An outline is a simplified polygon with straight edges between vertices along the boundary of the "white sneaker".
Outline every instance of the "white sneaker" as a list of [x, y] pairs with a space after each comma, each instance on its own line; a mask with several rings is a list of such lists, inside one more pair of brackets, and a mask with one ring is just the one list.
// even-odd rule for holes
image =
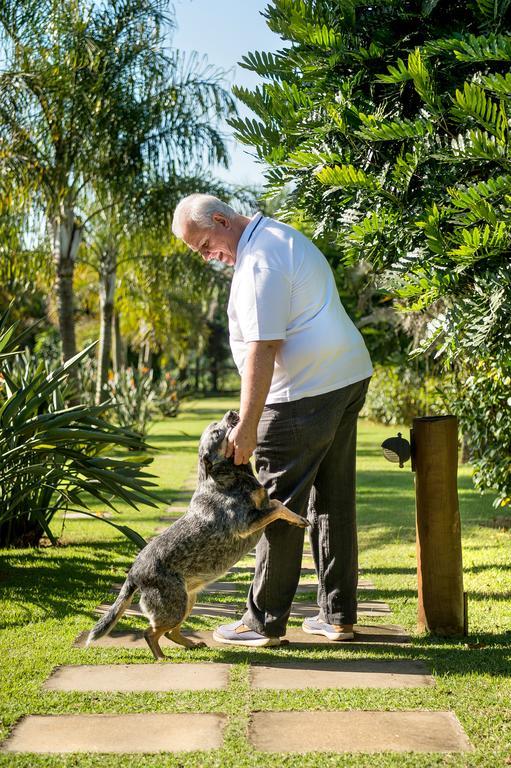
[[309, 634], [313, 634], [322, 635], [333, 641], [346, 640], [350, 640], [354, 639], [354, 631], [344, 631], [339, 625], [332, 625], [319, 619], [319, 615], [315, 617], [306, 618], [303, 623], [302, 626], [303, 631]]

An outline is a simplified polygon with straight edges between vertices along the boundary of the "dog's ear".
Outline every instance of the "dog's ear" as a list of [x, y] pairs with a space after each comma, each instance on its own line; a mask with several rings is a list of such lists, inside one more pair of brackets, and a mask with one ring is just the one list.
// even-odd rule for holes
[[198, 471], [198, 478], [199, 482], [205, 481], [209, 475], [212, 467], [212, 464], [206, 451], [200, 448], [199, 452]]

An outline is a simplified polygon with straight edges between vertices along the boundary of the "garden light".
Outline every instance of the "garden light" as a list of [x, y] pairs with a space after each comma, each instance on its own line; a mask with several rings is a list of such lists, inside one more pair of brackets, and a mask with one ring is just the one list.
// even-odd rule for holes
[[399, 462], [399, 466], [402, 468], [405, 462], [409, 460], [411, 455], [411, 449], [410, 444], [407, 440], [403, 438], [401, 433], [399, 432], [397, 437], [388, 438], [382, 443], [383, 453], [384, 457], [389, 461], [395, 463]]

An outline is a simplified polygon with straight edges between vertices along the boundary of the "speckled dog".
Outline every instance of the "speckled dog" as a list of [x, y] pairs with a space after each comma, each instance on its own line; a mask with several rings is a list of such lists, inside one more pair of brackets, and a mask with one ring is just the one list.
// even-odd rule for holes
[[156, 660], [165, 658], [159, 644], [162, 635], [188, 648], [206, 645], [191, 640], [181, 634], [180, 627], [192, 610], [197, 594], [207, 585], [216, 580], [254, 547], [266, 525], [280, 518], [300, 527], [307, 527], [307, 521], [293, 512], [276, 500], [270, 501], [266, 491], [256, 478], [250, 464], [235, 465], [232, 458], [226, 458], [227, 435], [240, 419], [236, 411], [228, 411], [220, 422], [209, 425], [202, 435], [199, 446], [198, 485], [185, 515], [152, 541], [139, 553], [130, 570], [117, 599], [109, 611], [90, 632], [87, 644], [109, 633], [130, 604], [135, 591], [140, 590], [140, 607], [152, 626], [143, 634]]

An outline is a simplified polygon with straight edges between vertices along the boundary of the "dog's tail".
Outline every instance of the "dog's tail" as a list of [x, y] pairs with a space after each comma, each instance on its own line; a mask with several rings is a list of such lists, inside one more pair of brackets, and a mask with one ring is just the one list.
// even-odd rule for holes
[[86, 643], [86, 648], [93, 641], [110, 633], [131, 603], [134, 592], [137, 590], [137, 585], [133, 582], [129, 574], [125, 581], [116, 600], [109, 610], [98, 622], [89, 633]]

